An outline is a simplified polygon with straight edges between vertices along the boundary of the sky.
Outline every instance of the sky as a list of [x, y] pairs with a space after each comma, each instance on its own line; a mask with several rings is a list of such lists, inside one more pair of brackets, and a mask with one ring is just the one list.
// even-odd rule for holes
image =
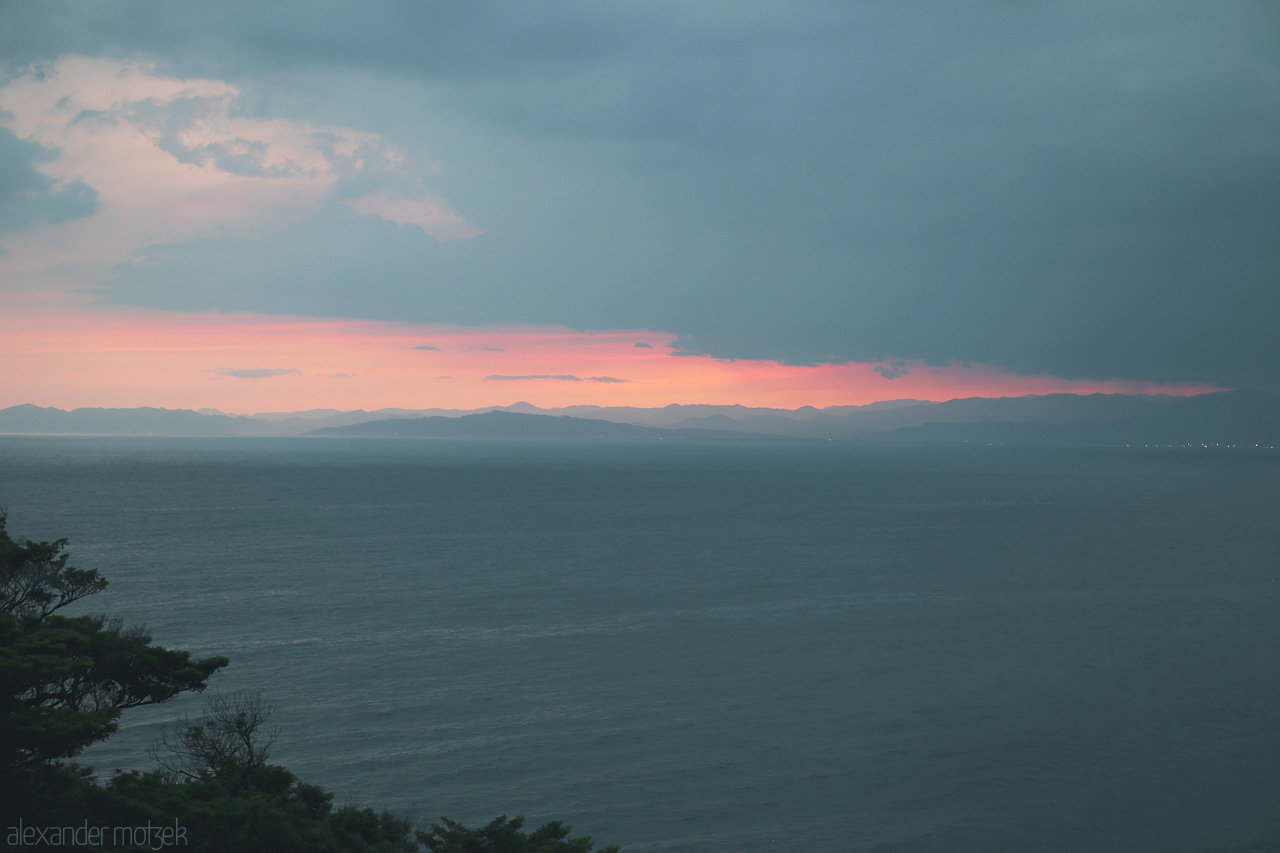
[[1280, 9], [1270, 0], [911, 3], [861, 0], [570, 2], [185, 3], [154, 0], [0, 0], [0, 405], [209, 407], [238, 412], [399, 407], [723, 404], [786, 407], [1061, 392], [1185, 393], [1280, 384]]

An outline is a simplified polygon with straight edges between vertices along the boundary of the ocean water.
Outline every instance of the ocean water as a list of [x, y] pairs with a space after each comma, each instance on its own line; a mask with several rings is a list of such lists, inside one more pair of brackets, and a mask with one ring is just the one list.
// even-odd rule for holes
[[[15, 536], [70, 539], [74, 566], [101, 569], [112, 585], [82, 608], [148, 624], [158, 644], [232, 658], [210, 692], [262, 691], [282, 729], [273, 758], [346, 801], [410, 814], [423, 826], [441, 815], [476, 824], [502, 814], [564, 820], [580, 832], [631, 851], [1245, 851], [1280, 849], [1280, 455], [1272, 453], [1000, 448], [878, 448], [836, 444], [0, 437], [0, 496]], [[145, 749], [180, 714], [197, 712], [205, 699], [196, 697], [126, 713], [121, 732], [83, 757], [100, 770], [149, 766]]]

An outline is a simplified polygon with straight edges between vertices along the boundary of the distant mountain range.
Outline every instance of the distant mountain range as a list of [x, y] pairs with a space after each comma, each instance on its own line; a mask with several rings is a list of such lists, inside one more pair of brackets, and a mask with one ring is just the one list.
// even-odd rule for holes
[[161, 435], [182, 436], [376, 436], [714, 440], [775, 438], [928, 443], [971, 442], [1066, 445], [1280, 445], [1280, 394], [1244, 390], [1185, 397], [1091, 394], [958, 399], [940, 403], [905, 400], [859, 406], [805, 407], [796, 410], [707, 405], [674, 405], [658, 408], [576, 406], [545, 410], [527, 403], [471, 410], [448, 409], [355, 411], [321, 410], [232, 415], [215, 410], [121, 409], [84, 408], [68, 411], [24, 404], [0, 410], [0, 434]]
[[652, 439], [715, 440], [720, 439], [773, 439], [777, 437], [725, 430], [659, 428], [595, 419], [502, 411], [497, 410], [458, 417], [395, 418], [366, 423], [320, 428], [307, 434], [314, 436], [411, 437], [455, 438], [604, 439], [625, 440]]

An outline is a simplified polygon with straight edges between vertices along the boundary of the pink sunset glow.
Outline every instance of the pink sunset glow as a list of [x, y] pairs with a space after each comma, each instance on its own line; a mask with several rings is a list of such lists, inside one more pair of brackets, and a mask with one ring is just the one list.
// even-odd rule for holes
[[0, 407], [25, 403], [63, 408], [155, 406], [249, 413], [320, 408], [470, 408], [526, 401], [545, 408], [581, 404], [642, 406], [703, 403], [789, 408], [859, 404], [892, 399], [942, 400], [972, 396], [1008, 396], [1070, 392], [1195, 394], [1212, 387], [1113, 381], [1102, 382], [1016, 375], [989, 365], [931, 366], [913, 363], [802, 366], [675, 354], [673, 334], [648, 330], [575, 331], [556, 327], [514, 326], [466, 327], [246, 314], [197, 314], [133, 310], [80, 309], [70, 304], [34, 310], [13, 299], [0, 326], [0, 366], [6, 378]]

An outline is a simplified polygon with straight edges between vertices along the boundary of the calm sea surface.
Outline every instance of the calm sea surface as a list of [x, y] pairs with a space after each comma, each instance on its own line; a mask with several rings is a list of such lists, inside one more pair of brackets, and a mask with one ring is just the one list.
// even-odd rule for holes
[[[1280, 849], [1280, 454], [988, 448], [868, 448], [837, 444], [583, 443], [489, 441], [0, 437], [0, 494], [14, 536], [70, 539], [74, 566], [101, 569], [112, 585], [83, 608], [148, 624], [158, 644], [231, 657], [211, 692], [262, 691], [283, 730], [274, 758], [348, 802], [478, 824], [502, 813], [561, 820], [625, 851], [1235, 851]], [[148, 766], [145, 749], [177, 715], [199, 711], [203, 697], [125, 713], [123, 731], [85, 757], [100, 770]]]

